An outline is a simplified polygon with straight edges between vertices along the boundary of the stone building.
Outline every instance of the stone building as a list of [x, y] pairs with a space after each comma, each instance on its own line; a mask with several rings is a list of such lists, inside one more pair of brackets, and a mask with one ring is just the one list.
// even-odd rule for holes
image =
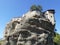
[[49, 19], [50, 22], [54, 25], [55, 24], [55, 20], [54, 13], [55, 15], [55, 10], [51, 9], [46, 11], [45, 12], [44, 16], [48, 19]]

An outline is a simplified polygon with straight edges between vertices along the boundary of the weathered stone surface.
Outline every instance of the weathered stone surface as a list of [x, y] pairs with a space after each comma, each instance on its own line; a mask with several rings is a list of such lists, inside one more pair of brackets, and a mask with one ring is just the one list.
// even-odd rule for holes
[[[30, 11], [23, 15], [22, 17], [19, 18], [14, 18], [6, 25], [5, 34], [4, 35], [5, 40], [7, 40], [7, 43], [5, 43], [5, 45], [53, 45], [54, 43], [53, 43], [53, 32], [54, 32], [54, 27], [55, 27], [55, 24], [53, 25], [52, 22], [49, 21], [49, 19], [47, 19], [47, 18], [43, 17], [43, 15], [42, 14], [43, 12], [39, 12], [39, 11]], [[8, 39], [8, 40], [7, 40]]]

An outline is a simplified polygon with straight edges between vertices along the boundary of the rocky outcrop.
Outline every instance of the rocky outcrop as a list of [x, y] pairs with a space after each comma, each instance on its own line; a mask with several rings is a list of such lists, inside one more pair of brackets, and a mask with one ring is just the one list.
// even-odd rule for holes
[[29, 11], [21, 17], [17, 18], [13, 18], [6, 26], [4, 35], [5, 41], [4, 45], [53, 45], [54, 44], [53, 41], [53, 36], [54, 38], [53, 34], [54, 36], [54, 31], [55, 23], [54, 25], [48, 20], [50, 19], [45, 18], [43, 12], [37, 11]]

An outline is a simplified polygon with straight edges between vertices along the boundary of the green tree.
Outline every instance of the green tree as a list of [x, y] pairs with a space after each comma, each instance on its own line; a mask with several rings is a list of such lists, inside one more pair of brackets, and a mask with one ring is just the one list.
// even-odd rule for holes
[[38, 11], [42, 11], [42, 6], [38, 5], [39, 6], [33, 5], [32, 5], [30, 9], [32, 11], [37, 10]]
[[56, 36], [54, 38], [54, 42], [58, 45], [60, 45], [60, 34], [56, 33]]
[[37, 8], [40, 12], [41, 11], [43, 10], [41, 5], [38, 5]]

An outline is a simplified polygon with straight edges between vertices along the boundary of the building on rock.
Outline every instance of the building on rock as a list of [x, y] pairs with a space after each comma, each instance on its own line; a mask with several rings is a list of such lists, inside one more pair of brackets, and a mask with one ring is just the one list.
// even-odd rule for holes
[[55, 20], [54, 15], [55, 11], [53, 10], [48, 10], [44, 12], [42, 12], [38, 10], [31, 10], [33, 11], [28, 11], [27, 13], [22, 16], [24, 17], [17, 18], [13, 18], [6, 26], [4, 36], [5, 40], [4, 45], [53, 45], [54, 44], [53, 41], [54, 34], [55, 24]]

